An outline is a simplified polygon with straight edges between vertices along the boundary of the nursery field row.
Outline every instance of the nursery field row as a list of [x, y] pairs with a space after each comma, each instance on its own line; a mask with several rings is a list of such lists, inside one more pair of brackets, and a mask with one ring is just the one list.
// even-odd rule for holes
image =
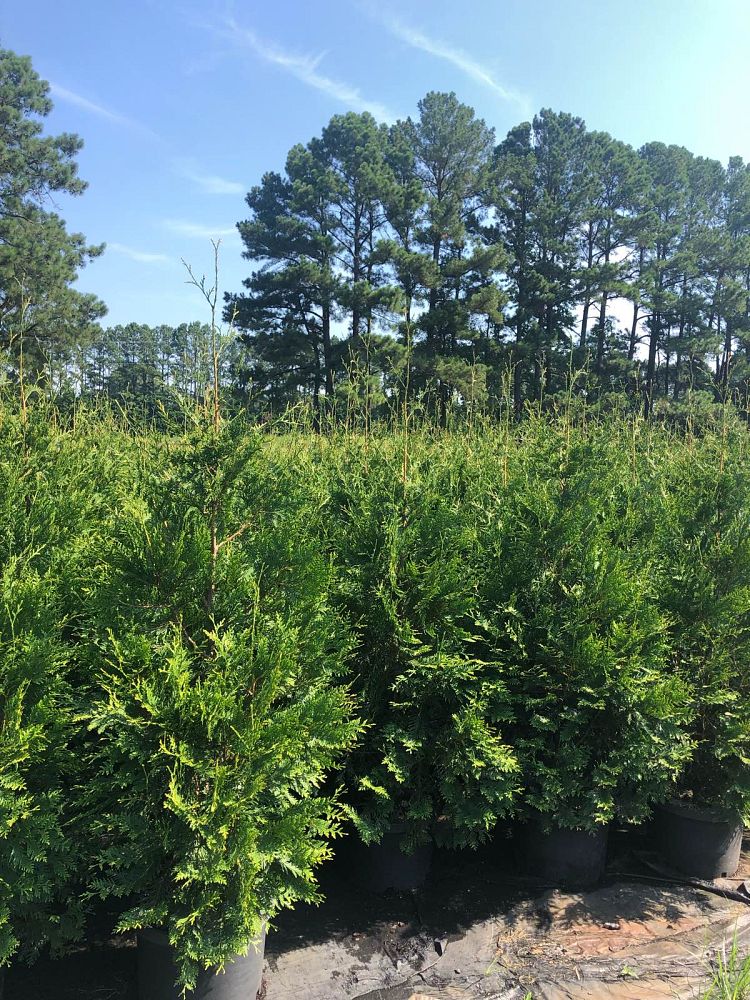
[[42, 406], [0, 411], [0, 713], [0, 964], [66, 948], [86, 933], [86, 920], [101, 900], [117, 914], [117, 927], [169, 936], [181, 985], [188, 987], [257, 940], [280, 909], [319, 898], [315, 872], [340, 834], [364, 845], [393, 841], [417, 859], [425, 845], [477, 847], [507, 821], [530, 823], [538, 837], [574, 830], [600, 837], [611, 822], [643, 823], [660, 803], [738, 828], [750, 794], [750, 471], [747, 430], [728, 410], [715, 421], [674, 429], [615, 415], [588, 421], [567, 415], [445, 432], [408, 426], [359, 434], [257, 430], [242, 420], [195, 417], [175, 434], [139, 432], [102, 413], [63, 421]]

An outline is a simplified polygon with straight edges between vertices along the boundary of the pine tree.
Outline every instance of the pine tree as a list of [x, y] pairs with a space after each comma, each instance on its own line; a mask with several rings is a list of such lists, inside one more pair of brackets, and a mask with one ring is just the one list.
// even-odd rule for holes
[[24, 367], [37, 375], [46, 372], [49, 379], [70, 360], [72, 345], [91, 337], [96, 321], [107, 311], [94, 295], [83, 295], [70, 288], [81, 266], [101, 253], [104, 247], [87, 246], [81, 234], [69, 234], [62, 219], [44, 207], [49, 195], [57, 191], [77, 195], [86, 188], [77, 173], [75, 158], [83, 142], [75, 135], [42, 136], [43, 120], [52, 110], [48, 85], [36, 75], [28, 58], [0, 49], [0, 343], [18, 377], [23, 378]]
[[340, 360], [332, 336], [332, 323], [336, 315], [339, 281], [334, 270], [334, 247], [332, 235], [336, 222], [331, 210], [331, 178], [310, 149], [298, 145], [290, 151], [284, 176], [266, 173], [260, 186], [252, 189], [246, 200], [253, 215], [238, 226], [245, 247], [244, 257], [261, 265], [245, 282], [246, 294], [229, 296], [225, 316], [232, 317], [250, 351], [249, 363], [253, 381], [269, 403], [288, 403], [299, 389], [310, 395], [317, 412], [320, 408], [322, 392], [330, 402], [333, 398], [334, 372]]
[[426, 196], [425, 212], [416, 239], [429, 255], [432, 264], [426, 312], [420, 317], [419, 324], [423, 337], [415, 352], [416, 383], [423, 388], [434, 387], [443, 420], [447, 405], [457, 391], [465, 400], [470, 382], [476, 335], [469, 324], [473, 306], [477, 312], [497, 316], [498, 306], [485, 295], [484, 300], [476, 294], [479, 286], [489, 287], [502, 257], [491, 248], [476, 246], [475, 238], [478, 216], [482, 209], [482, 193], [486, 186], [494, 133], [468, 106], [459, 102], [454, 93], [431, 92], [419, 102], [419, 118], [405, 125], [413, 148], [415, 170]]

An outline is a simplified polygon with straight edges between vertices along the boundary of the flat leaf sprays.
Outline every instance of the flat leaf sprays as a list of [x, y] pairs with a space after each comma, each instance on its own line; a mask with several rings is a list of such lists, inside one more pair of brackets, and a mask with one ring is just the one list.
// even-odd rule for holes
[[483, 539], [485, 558], [482, 586], [485, 615], [485, 656], [509, 694], [515, 718], [509, 734], [522, 769], [524, 811], [547, 827], [594, 831], [616, 818], [639, 822], [649, 814], [651, 803], [665, 799], [692, 749], [685, 727], [688, 708], [685, 683], [667, 669], [667, 622], [656, 604], [652, 572], [639, 551], [627, 547], [624, 528], [631, 518], [625, 436], [615, 423], [583, 428], [530, 419], [504, 472], [506, 480], [488, 507]]
[[406, 851], [433, 838], [452, 845], [475, 845], [488, 837], [499, 819], [511, 813], [519, 785], [518, 764], [507, 738], [508, 701], [502, 683], [486, 684], [485, 668], [476, 651], [477, 584], [475, 570], [477, 539], [469, 469], [458, 450], [417, 440], [407, 468], [398, 440], [380, 437], [371, 442], [366, 455], [349, 444], [331, 464], [330, 544], [338, 562], [337, 599], [356, 631], [357, 647], [350, 660], [349, 676], [367, 725], [363, 739], [347, 758], [344, 770], [348, 808], [364, 843], [378, 842], [393, 827], [403, 830], [402, 843]]
[[101, 565], [102, 580], [93, 624], [90, 764], [97, 777], [90, 794], [91, 838], [98, 847], [91, 874], [93, 892], [123, 898], [120, 928], [163, 927], [174, 947], [183, 987], [192, 987], [201, 968], [220, 967], [259, 935], [263, 922], [296, 901], [319, 899], [314, 870], [329, 854], [328, 840], [338, 832], [341, 809], [334, 797], [319, 792], [325, 776], [358, 735], [349, 695], [338, 679], [351, 639], [327, 600], [329, 566], [313, 544], [316, 501], [290, 473], [264, 460], [259, 439], [238, 421], [209, 426], [202, 421], [185, 438], [151, 442], [136, 491], [120, 497], [110, 525], [111, 545]]

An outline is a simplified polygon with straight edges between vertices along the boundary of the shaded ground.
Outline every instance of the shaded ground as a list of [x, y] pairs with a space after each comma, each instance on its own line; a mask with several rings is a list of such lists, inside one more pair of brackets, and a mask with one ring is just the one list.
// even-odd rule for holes
[[[696, 996], [713, 951], [736, 932], [750, 941], [750, 906], [690, 886], [662, 884], [639, 858], [637, 840], [615, 837], [606, 881], [599, 889], [577, 894], [520, 877], [509, 845], [504, 841], [473, 854], [437, 854], [430, 881], [421, 892], [374, 896], [351, 886], [343, 861], [328, 868], [321, 880], [328, 900], [319, 908], [302, 907], [282, 916], [266, 947], [265, 1000], [423, 1000], [441, 998], [521, 1000], [529, 991], [535, 1000], [639, 1000]], [[131, 939], [110, 940], [105, 935], [88, 948], [57, 962], [42, 961], [34, 969], [14, 968], [8, 974], [4, 1000], [135, 1000], [135, 949]], [[738, 878], [720, 883], [736, 889], [750, 866], [746, 854]]]

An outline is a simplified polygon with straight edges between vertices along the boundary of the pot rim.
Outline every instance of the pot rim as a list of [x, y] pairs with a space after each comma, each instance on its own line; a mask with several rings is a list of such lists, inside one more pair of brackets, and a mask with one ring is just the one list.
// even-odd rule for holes
[[[568, 833], [586, 835], [598, 839], [607, 835], [611, 827], [611, 822], [597, 824], [593, 830], [582, 827], [575, 827], [561, 826], [556, 823], [553, 815], [535, 810], [527, 816], [525, 823], [520, 826], [527, 826], [545, 833], [545, 835], [553, 835], [557, 833]], [[549, 829], [545, 829], [548, 825]]]
[[671, 798], [666, 802], [659, 804], [658, 808], [664, 811], [700, 822], [717, 824], [722, 823], [743, 827], [743, 819], [740, 813], [733, 809], [727, 807], [713, 806], [704, 806], [689, 800], [677, 798]]

